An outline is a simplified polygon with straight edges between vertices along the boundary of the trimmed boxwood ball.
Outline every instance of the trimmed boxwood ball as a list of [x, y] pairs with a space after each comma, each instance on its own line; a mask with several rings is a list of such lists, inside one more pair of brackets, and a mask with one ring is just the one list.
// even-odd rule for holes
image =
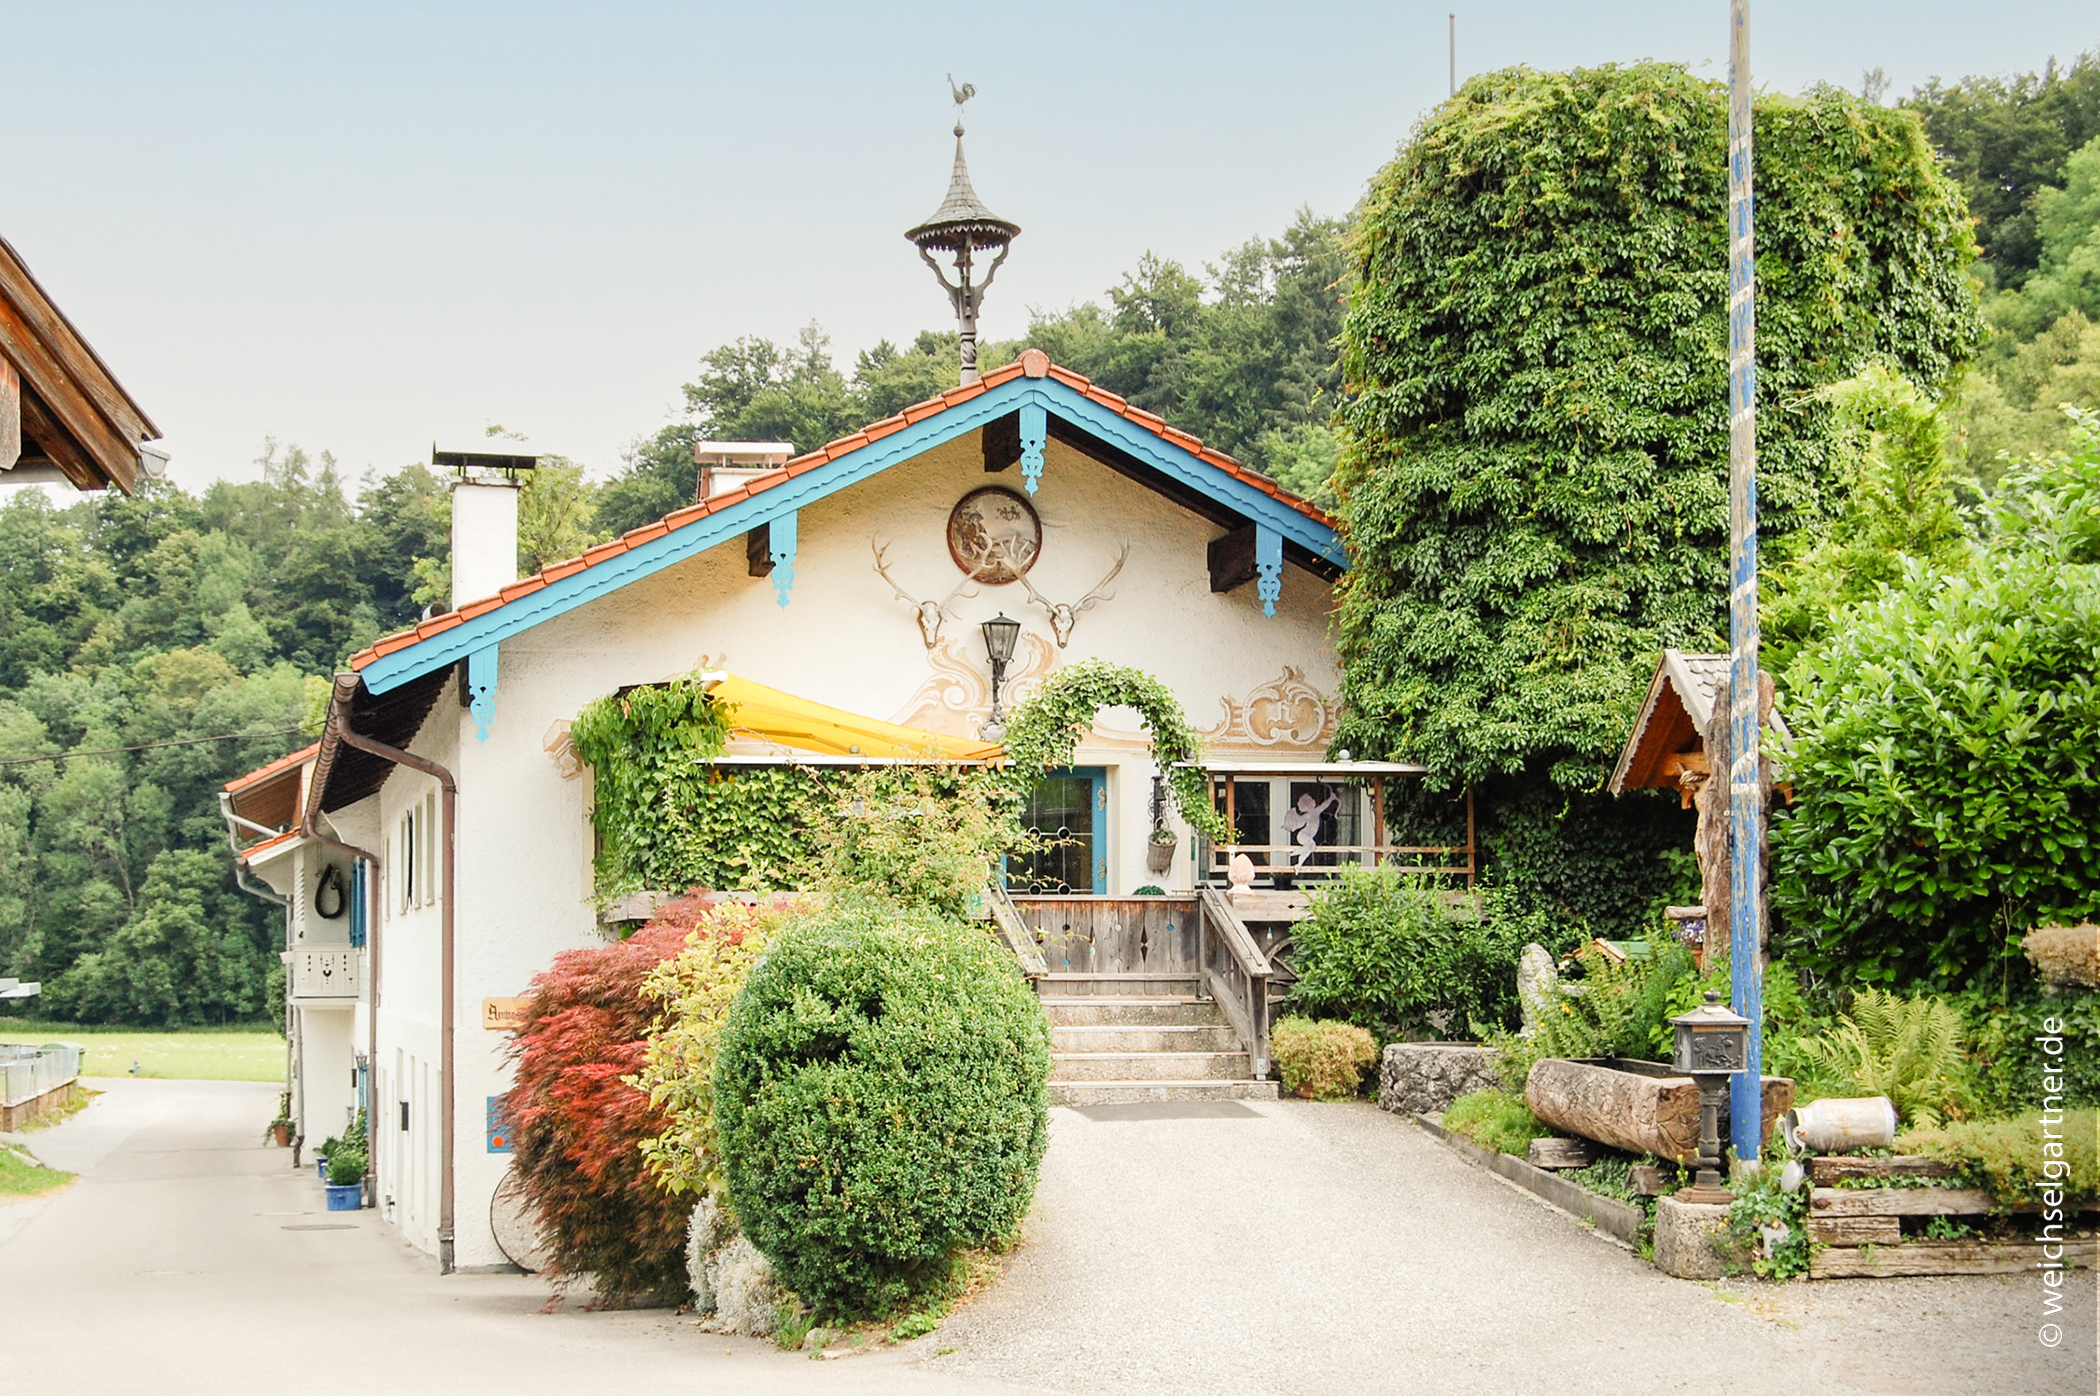
[[1031, 1203], [1047, 1138], [1048, 1025], [1036, 997], [983, 929], [887, 902], [847, 901], [784, 933], [753, 972], [725, 1024], [715, 1080], [725, 1176], [740, 1223], [786, 1283], [825, 1318], [849, 1318], [890, 1312], [926, 1284], [945, 1278], [951, 1252], [1013, 1234]]

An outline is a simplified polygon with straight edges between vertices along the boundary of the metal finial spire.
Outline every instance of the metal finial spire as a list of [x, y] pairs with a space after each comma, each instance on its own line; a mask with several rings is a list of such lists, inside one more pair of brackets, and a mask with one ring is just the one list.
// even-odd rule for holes
[[[977, 380], [976, 318], [985, 292], [1008, 253], [1011, 240], [1021, 232], [1018, 226], [993, 215], [973, 191], [961, 144], [964, 129], [961, 118], [963, 105], [977, 93], [973, 84], [956, 85], [950, 73], [949, 84], [957, 110], [955, 158], [947, 197], [929, 220], [905, 232], [948, 293], [958, 319], [960, 346], [960, 382], [967, 384]], [[972, 283], [972, 261], [975, 251], [996, 248], [997, 254], [979, 286]], [[934, 249], [955, 253], [956, 280], [952, 283], [932, 255]]]

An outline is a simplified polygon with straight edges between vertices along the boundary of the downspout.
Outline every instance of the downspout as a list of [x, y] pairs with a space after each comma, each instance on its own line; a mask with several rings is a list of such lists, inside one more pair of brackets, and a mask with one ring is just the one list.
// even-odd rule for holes
[[[237, 886], [245, 893], [282, 907], [284, 948], [288, 954], [293, 948], [292, 897], [278, 894], [266, 885], [250, 882], [236, 825], [266, 836], [278, 833], [233, 813], [230, 793], [223, 790], [217, 794], [220, 811], [227, 828], [229, 846], [234, 856], [234, 867]], [[287, 964], [282, 1012], [286, 1049], [285, 1079], [287, 1096], [293, 1092], [296, 1082], [302, 1091], [301, 1107], [296, 1118], [303, 1123], [303, 1072], [293, 1070], [294, 1016], [290, 968]], [[304, 1135], [296, 1133], [292, 1141], [292, 1167], [299, 1168]]]
[[445, 766], [354, 732], [350, 726], [347, 703], [338, 732], [343, 744], [437, 779], [442, 791], [443, 868], [441, 881], [440, 1048], [440, 1188], [438, 1238], [441, 1275], [454, 1271], [455, 1204], [455, 981], [456, 824], [457, 782]]

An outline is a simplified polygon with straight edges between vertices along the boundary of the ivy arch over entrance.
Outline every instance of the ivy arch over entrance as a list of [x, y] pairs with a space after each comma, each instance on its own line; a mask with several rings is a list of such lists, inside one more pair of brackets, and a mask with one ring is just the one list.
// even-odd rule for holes
[[1165, 776], [1174, 805], [1189, 824], [1215, 842], [1229, 842], [1229, 831], [1213, 807], [1207, 775], [1198, 767], [1203, 748], [1177, 700], [1161, 681], [1141, 670], [1093, 658], [1054, 672], [1037, 693], [1017, 704], [1006, 728], [1007, 773], [1018, 796], [1045, 772], [1072, 766], [1078, 745], [1102, 708], [1124, 706], [1138, 711], [1150, 736], [1153, 760]]

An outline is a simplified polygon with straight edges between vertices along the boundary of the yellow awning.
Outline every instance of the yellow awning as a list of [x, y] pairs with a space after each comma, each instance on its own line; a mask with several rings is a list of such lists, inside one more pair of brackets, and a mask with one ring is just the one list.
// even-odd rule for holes
[[758, 739], [801, 751], [833, 756], [935, 761], [990, 762], [1004, 755], [1003, 745], [954, 737], [867, 717], [789, 694], [730, 674], [707, 684], [712, 699], [730, 706], [731, 736]]

